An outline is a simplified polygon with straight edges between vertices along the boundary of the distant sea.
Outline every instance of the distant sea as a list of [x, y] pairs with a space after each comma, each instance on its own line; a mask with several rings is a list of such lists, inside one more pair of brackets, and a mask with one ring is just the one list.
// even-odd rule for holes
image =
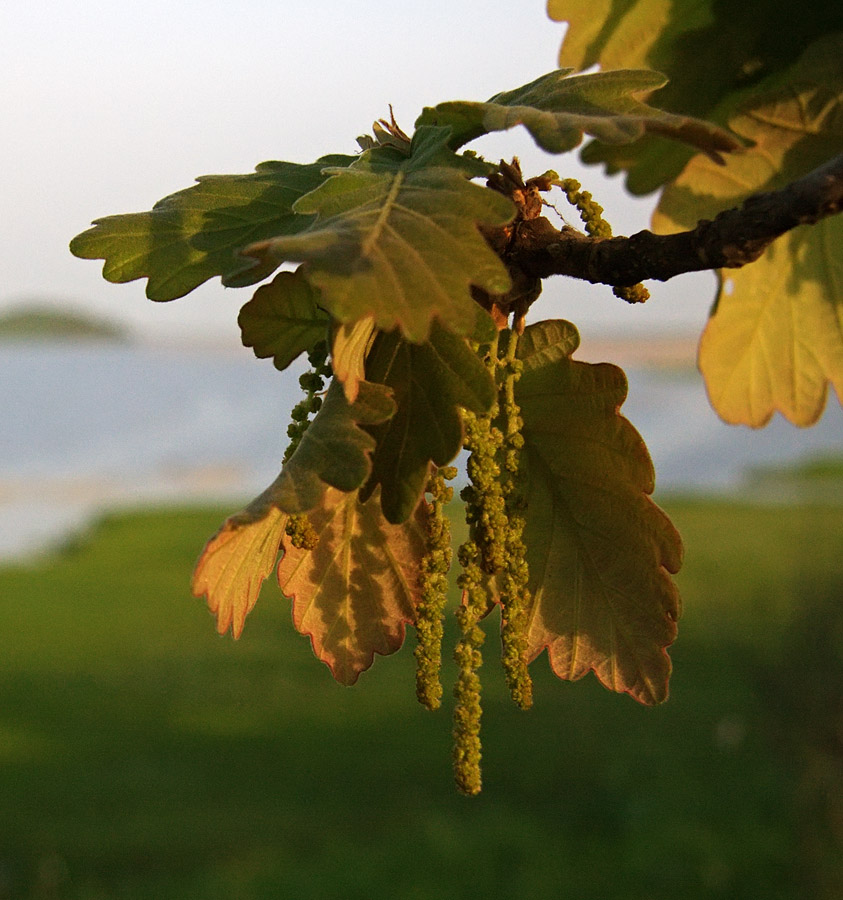
[[[57, 542], [110, 509], [149, 505], [226, 502], [233, 510], [262, 490], [277, 474], [286, 442], [287, 413], [299, 397], [297, 378], [303, 367], [280, 374], [269, 361], [255, 359], [250, 353], [111, 343], [44, 342], [3, 342], [0, 355], [0, 560], [33, 552]], [[724, 426], [710, 409], [700, 377], [690, 368], [632, 368], [627, 369], [631, 392], [622, 410], [645, 438], [657, 470], [657, 495], [672, 492], [745, 492], [753, 485], [752, 474], [759, 468], [790, 465], [814, 457], [843, 453], [843, 412], [832, 393], [825, 416], [814, 429], [797, 429], [777, 417], [765, 430]]]

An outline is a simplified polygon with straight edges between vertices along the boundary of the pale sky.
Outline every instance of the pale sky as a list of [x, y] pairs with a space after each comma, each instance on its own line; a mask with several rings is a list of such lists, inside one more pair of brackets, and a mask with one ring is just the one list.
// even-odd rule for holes
[[[147, 210], [164, 195], [189, 186], [198, 174], [250, 172], [260, 160], [281, 159], [304, 163], [330, 152], [356, 152], [355, 139], [393, 104], [397, 120], [408, 132], [423, 106], [451, 99], [484, 100], [498, 91], [511, 89], [554, 69], [564, 29], [546, 17], [544, 0], [413, 0], [359, 3], [271, 0], [143, 0], [4, 0], [0, 6], [0, 214], [0, 311], [35, 298], [107, 314], [152, 334], [174, 337], [222, 335], [237, 341], [236, 311], [250, 298], [249, 289], [225, 290], [216, 279], [181, 300], [156, 305], [144, 297], [145, 280], [115, 286], [101, 279], [101, 262], [77, 260], [66, 249], [70, 238], [103, 215]], [[628, 308], [605, 288], [592, 288], [561, 278], [548, 285], [536, 313], [572, 319], [584, 332], [643, 333], [654, 327], [671, 330], [702, 328], [711, 302], [714, 278], [706, 273], [651, 286], [653, 298], [645, 307]], [[473, 144], [490, 159], [520, 155], [527, 176], [551, 169], [580, 178], [604, 206], [617, 234], [647, 228], [653, 199], [630, 201], [618, 179], [604, 180], [598, 170], [581, 167], [575, 153], [556, 158], [536, 150], [529, 136], [520, 129]]]

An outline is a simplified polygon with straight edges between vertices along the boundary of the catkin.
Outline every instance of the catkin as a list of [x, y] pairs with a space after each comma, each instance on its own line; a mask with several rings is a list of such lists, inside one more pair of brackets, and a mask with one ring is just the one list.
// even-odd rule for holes
[[[603, 219], [603, 208], [593, 198], [590, 192], [581, 190], [581, 185], [576, 179], [568, 178], [554, 182], [564, 191], [568, 200], [579, 212], [587, 233], [592, 237], [607, 238], [612, 238], [612, 229], [608, 222]], [[642, 283], [631, 285], [613, 287], [613, 294], [629, 303], [642, 303], [649, 299], [650, 293]]]
[[528, 584], [529, 574], [523, 535], [525, 524], [525, 505], [520, 483], [522, 470], [521, 461], [524, 442], [521, 430], [523, 424], [515, 396], [515, 384], [520, 377], [523, 366], [516, 356], [518, 337], [517, 332], [509, 331], [505, 356], [500, 360], [499, 369], [503, 377], [501, 410], [504, 436], [502, 449], [501, 486], [505, 507], [506, 526], [503, 533], [505, 563], [498, 577], [499, 596], [502, 620], [502, 662], [513, 701], [523, 710], [532, 706], [532, 684], [527, 665], [527, 612], [529, 603]]
[[[283, 463], [287, 462], [295, 452], [311, 420], [311, 416], [318, 412], [322, 404], [322, 399], [319, 393], [324, 388], [324, 379], [332, 376], [331, 364], [328, 360], [328, 347], [326, 341], [319, 341], [307, 355], [312, 368], [299, 378], [299, 383], [306, 396], [293, 408], [287, 432], [290, 441], [283, 457]], [[318, 535], [306, 514], [293, 514], [288, 517], [284, 531], [295, 548], [314, 550], [318, 542]]]
[[455, 689], [454, 740], [454, 764], [456, 783], [463, 793], [475, 794], [481, 787], [480, 759], [481, 688], [478, 670], [482, 663], [483, 632], [479, 624], [490, 608], [489, 585], [493, 578], [501, 608], [502, 662], [513, 701], [524, 710], [532, 705], [532, 685], [527, 666], [528, 567], [524, 542], [525, 504], [521, 488], [523, 439], [521, 413], [515, 398], [515, 386], [523, 367], [516, 355], [518, 335], [513, 331], [498, 332], [485, 360], [498, 388], [498, 400], [486, 416], [463, 413], [466, 433], [465, 446], [470, 452], [467, 468], [470, 484], [460, 493], [466, 504], [466, 520], [470, 527], [469, 539], [460, 547], [458, 559], [463, 569], [458, 581], [464, 596], [457, 615], [462, 634], [454, 655], [460, 671]]
[[427, 550], [421, 564], [421, 597], [416, 612], [417, 644], [415, 650], [416, 666], [416, 694], [420, 703], [430, 710], [438, 709], [441, 704], [442, 688], [440, 677], [443, 630], [443, 611], [447, 600], [448, 578], [452, 558], [450, 522], [444, 509], [453, 497], [453, 488], [446, 483], [458, 474], [454, 467], [438, 468], [429, 479], [427, 491], [431, 498], [428, 505]]
[[[469, 484], [461, 491], [470, 536], [458, 550], [458, 559], [462, 569], [458, 582], [463, 600], [457, 611], [457, 620], [462, 634], [453, 654], [458, 667], [458, 676], [454, 691], [455, 701], [453, 735], [454, 739], [453, 756], [455, 783], [464, 794], [477, 794], [482, 787], [480, 726], [482, 714], [480, 678], [477, 673], [483, 662], [481, 649], [485, 636], [479, 624], [488, 609], [488, 578], [502, 565], [504, 548], [495, 538], [505, 520], [504, 500], [501, 494], [497, 456], [502, 438], [500, 431], [493, 423], [498, 413], [497, 401], [488, 414], [480, 416], [464, 410], [465, 447], [470, 453], [467, 465]], [[493, 378], [497, 367], [498, 339], [497, 334], [489, 348], [486, 364]]]
[[482, 787], [480, 730], [482, 713], [481, 700], [481, 682], [477, 673], [483, 662], [481, 650], [485, 637], [479, 623], [486, 610], [486, 592], [484, 575], [478, 563], [479, 552], [476, 544], [469, 539], [460, 547], [459, 560], [463, 570], [457, 582], [463, 591], [463, 601], [456, 613], [462, 636], [454, 651], [454, 657], [458, 667], [458, 676], [454, 691], [455, 701], [453, 732], [453, 761], [455, 782], [461, 792], [468, 795], [478, 794]]

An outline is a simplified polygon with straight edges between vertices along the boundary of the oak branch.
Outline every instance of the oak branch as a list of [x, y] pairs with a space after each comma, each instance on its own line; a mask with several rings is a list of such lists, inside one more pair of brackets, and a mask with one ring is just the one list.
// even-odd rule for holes
[[687, 272], [724, 268], [737, 268], [756, 260], [776, 238], [800, 225], [810, 224], [843, 211], [843, 157], [843, 153], [819, 168], [779, 190], [753, 195], [740, 206], [724, 211], [711, 220], [701, 220], [693, 230], [662, 236], [645, 230], [628, 237], [598, 238], [588, 236], [567, 225], [558, 231], [545, 217], [529, 218], [520, 222], [506, 251], [507, 263], [531, 278], [544, 278], [554, 275], [565, 275], [595, 283], [625, 286], [651, 279], [665, 281]]

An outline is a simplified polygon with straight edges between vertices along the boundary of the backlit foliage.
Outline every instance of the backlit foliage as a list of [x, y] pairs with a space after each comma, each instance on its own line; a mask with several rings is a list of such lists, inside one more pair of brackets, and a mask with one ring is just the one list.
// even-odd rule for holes
[[[556, 228], [543, 214], [566, 200], [579, 212], [591, 248], [615, 239], [597, 201], [578, 182], [551, 171], [525, 179], [517, 160], [490, 162], [465, 147], [484, 134], [523, 125], [545, 152], [564, 154], [588, 138], [584, 159], [627, 171], [632, 190], [666, 188], [654, 221], [664, 231], [687, 228], [758, 191], [785, 184], [818, 165], [841, 148], [842, 37], [840, 5], [812, 5], [783, 56], [764, 2], [750, 2], [721, 22], [719, 3], [651, 0], [622, 4], [599, 0], [549, 0], [551, 17], [570, 22], [558, 69], [485, 102], [449, 101], [425, 109], [408, 136], [390, 116], [359, 140], [359, 154], [326, 156], [310, 164], [267, 162], [248, 175], [211, 176], [160, 201], [148, 212], [102, 218], [71, 242], [74, 255], [104, 261], [103, 276], [117, 283], [145, 277], [150, 300], [172, 301], [214, 276], [231, 288], [260, 284], [238, 315], [244, 345], [282, 370], [306, 353], [311, 367], [299, 380], [304, 396], [293, 411], [280, 475], [247, 509], [230, 517], [203, 550], [193, 577], [193, 593], [206, 597], [219, 629], [239, 637], [264, 581], [275, 567], [296, 626], [339, 682], [350, 685], [379, 656], [399, 650], [408, 624], [416, 631], [417, 699], [432, 711], [442, 705], [441, 656], [452, 557], [459, 562], [453, 764], [458, 787], [469, 795], [481, 790], [481, 679], [487, 616], [499, 614], [502, 664], [514, 703], [527, 710], [534, 700], [528, 666], [546, 650], [554, 673], [569, 681], [593, 671], [602, 684], [648, 705], [666, 700], [680, 603], [672, 577], [682, 564], [682, 540], [651, 497], [656, 477], [643, 439], [620, 411], [628, 389], [620, 368], [573, 359], [579, 340], [575, 326], [561, 319], [528, 321], [542, 282], [527, 266], [532, 237]], [[829, 383], [843, 385], [840, 219], [796, 229], [740, 275], [720, 275], [723, 288], [702, 345], [701, 364], [715, 408], [729, 421], [762, 426], [777, 409], [799, 425], [817, 420]], [[467, 451], [461, 495], [469, 535], [454, 553], [448, 513], [457, 456]], [[625, 302], [643, 303], [649, 294], [642, 284], [608, 281]], [[699, 48], [722, 39], [732, 51], [725, 63]], [[738, 21], [745, 39], [728, 42]]]

